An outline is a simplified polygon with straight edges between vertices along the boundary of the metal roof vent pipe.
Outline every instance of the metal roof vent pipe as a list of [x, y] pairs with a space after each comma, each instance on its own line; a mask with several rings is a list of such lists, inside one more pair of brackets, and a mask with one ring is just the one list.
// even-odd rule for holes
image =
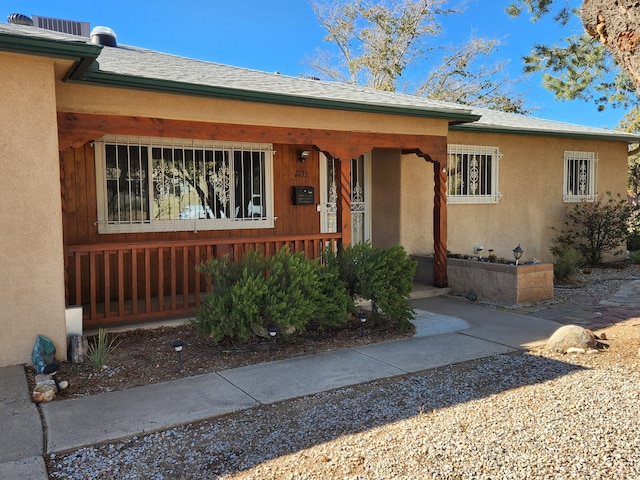
[[116, 38], [116, 34], [111, 28], [102, 26], [97, 26], [92, 29], [90, 36], [90, 41], [95, 44], [112, 47], [117, 47]]
[[33, 19], [26, 15], [18, 13], [14, 13], [9, 15], [7, 19], [9, 24], [14, 24], [28, 26], [34, 26], [34, 22]]

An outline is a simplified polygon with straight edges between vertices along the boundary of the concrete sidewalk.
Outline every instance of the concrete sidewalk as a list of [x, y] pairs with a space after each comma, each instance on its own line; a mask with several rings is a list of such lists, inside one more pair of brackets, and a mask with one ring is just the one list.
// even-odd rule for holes
[[519, 350], [544, 342], [561, 325], [552, 321], [497, 310], [448, 298], [436, 297], [410, 301], [418, 313], [416, 335], [412, 338], [249, 366], [116, 392], [43, 404], [38, 408], [31, 403], [22, 367], [0, 368], [0, 404], [3, 410], [0, 426], [0, 478], [43, 479], [47, 477], [42, 455], [73, 450], [81, 447], [147, 433], [243, 410], [259, 404], [267, 404], [382, 378], [418, 372], [437, 367]]

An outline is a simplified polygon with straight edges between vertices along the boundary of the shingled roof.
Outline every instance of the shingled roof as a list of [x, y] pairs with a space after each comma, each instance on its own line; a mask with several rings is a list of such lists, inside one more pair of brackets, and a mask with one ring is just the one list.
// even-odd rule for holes
[[78, 59], [78, 63], [68, 76], [68, 81], [179, 94], [321, 108], [448, 119], [452, 129], [456, 130], [597, 138], [633, 143], [640, 141], [640, 135], [565, 123], [445, 102], [392, 92], [386, 92], [349, 84], [294, 77], [208, 62], [130, 46], [104, 47], [93, 44], [86, 38], [36, 28], [10, 24], [0, 24], [0, 50]]

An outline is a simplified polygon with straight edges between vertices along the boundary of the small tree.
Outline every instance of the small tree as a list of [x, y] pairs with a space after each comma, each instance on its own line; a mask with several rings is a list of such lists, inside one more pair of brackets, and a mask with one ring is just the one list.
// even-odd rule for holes
[[630, 232], [630, 223], [634, 208], [619, 194], [613, 196], [611, 192], [606, 192], [605, 196], [600, 196], [593, 202], [580, 202], [567, 209], [565, 227], [553, 241], [558, 244], [575, 247], [583, 256], [588, 264], [597, 265], [601, 263], [603, 254], [609, 252], [617, 256], [624, 251], [625, 244]]

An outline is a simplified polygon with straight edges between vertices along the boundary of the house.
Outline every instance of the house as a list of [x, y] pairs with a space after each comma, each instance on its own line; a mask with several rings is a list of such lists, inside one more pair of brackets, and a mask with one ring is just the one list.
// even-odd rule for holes
[[110, 30], [98, 27], [89, 38], [11, 23], [0, 25], [0, 62], [3, 94], [0, 100], [0, 183], [2, 267], [0, 282], [0, 366], [28, 362], [37, 333], [51, 338], [64, 358], [68, 313], [80, 305], [85, 328], [192, 314], [206, 285], [193, 266], [212, 255], [239, 254], [251, 248], [262, 248], [269, 254], [284, 245], [315, 258], [328, 246], [367, 240], [380, 247], [401, 243], [409, 253], [434, 255], [434, 285], [447, 285], [446, 251], [469, 252], [479, 245], [505, 257], [520, 242], [527, 258], [549, 259], [550, 226], [560, 222], [565, 203], [590, 198], [604, 190], [625, 193], [627, 149], [639, 136], [500, 113], [349, 85], [271, 74], [189, 59], [119, 44]]

